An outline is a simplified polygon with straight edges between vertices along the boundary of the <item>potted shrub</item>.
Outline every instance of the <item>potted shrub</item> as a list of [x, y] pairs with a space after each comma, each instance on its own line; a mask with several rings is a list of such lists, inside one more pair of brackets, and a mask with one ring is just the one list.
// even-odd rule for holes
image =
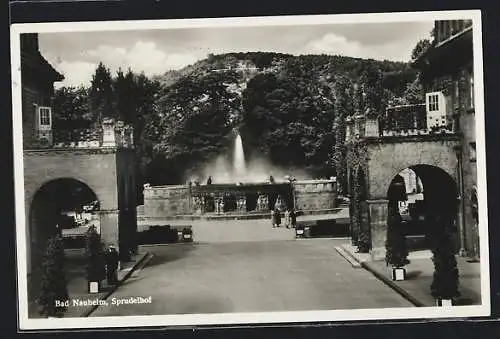
[[360, 253], [369, 253], [370, 251], [370, 237], [369, 232], [368, 234], [366, 230], [362, 230], [358, 235], [357, 248], [358, 246], [357, 252]]
[[394, 214], [396, 215], [389, 216], [387, 233], [386, 248], [386, 264], [392, 266], [392, 273], [391, 271], [392, 280], [399, 281], [406, 279], [406, 270], [404, 267], [409, 264], [408, 255], [408, 251], [405, 238], [406, 232], [406, 226], [399, 214]]
[[456, 298], [460, 296], [459, 289], [459, 277], [456, 258], [450, 238], [446, 236], [442, 236], [442, 242], [433, 249], [433, 261], [435, 269], [432, 282], [431, 289], [432, 296], [435, 298], [437, 306], [452, 306]]
[[298, 223], [296, 227], [296, 236], [297, 238], [301, 238], [304, 237], [304, 232], [305, 228], [303, 223]]
[[184, 227], [182, 231], [182, 235], [183, 239], [184, 242], [188, 242], [192, 241], [192, 228], [190, 227]]
[[104, 247], [101, 241], [100, 236], [97, 232], [95, 227], [91, 226], [88, 230], [86, 234], [86, 269], [88, 285], [88, 293], [97, 293], [100, 291], [101, 283], [106, 277], [106, 271], [104, 251]]
[[65, 272], [65, 255], [64, 251], [63, 240], [59, 234], [48, 239], [47, 247], [42, 264], [41, 271], [41, 290], [38, 299], [38, 303], [40, 307], [39, 313], [43, 316], [52, 317], [61, 317], [67, 309], [67, 302], [68, 298], [67, 283]]
[[304, 238], [310, 238], [311, 236], [311, 227], [309, 224], [308, 226], [304, 226]]

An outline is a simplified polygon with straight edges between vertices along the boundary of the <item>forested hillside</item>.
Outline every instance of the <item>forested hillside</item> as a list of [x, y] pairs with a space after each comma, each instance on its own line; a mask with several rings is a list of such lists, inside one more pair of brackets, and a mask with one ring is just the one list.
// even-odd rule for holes
[[119, 118], [134, 125], [140, 176], [139, 181], [154, 184], [184, 183], [187, 174], [216, 155], [228, 152], [235, 130], [242, 135], [246, 154], [266, 155], [275, 165], [304, 168], [312, 177], [338, 176], [341, 184], [345, 181], [343, 138], [345, 134], [344, 123], [347, 116], [366, 113], [382, 114], [390, 103], [411, 103], [423, 100], [416, 72], [407, 64], [324, 55], [312, 55], [296, 56], [273, 53], [254, 52], [212, 55], [188, 67], [151, 78], [130, 71], [113, 74], [101, 63], [88, 87], [58, 89], [56, 93], [54, 125], [60, 136], [77, 135], [76, 129], [89, 128], [105, 115]]

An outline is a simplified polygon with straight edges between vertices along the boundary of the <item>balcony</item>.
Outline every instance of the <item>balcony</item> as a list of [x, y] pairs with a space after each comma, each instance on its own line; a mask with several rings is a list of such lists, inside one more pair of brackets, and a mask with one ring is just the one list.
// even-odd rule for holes
[[53, 141], [49, 142], [40, 139], [39, 142], [34, 144], [35, 148], [48, 149], [92, 149], [115, 148], [127, 148], [134, 149], [133, 127], [125, 124], [121, 121], [115, 121], [112, 119], [105, 119], [102, 123], [100, 128], [77, 129], [68, 133], [63, 133], [56, 131], [51, 131]]
[[372, 118], [364, 116], [349, 117], [346, 121], [346, 142], [354, 142], [361, 139], [380, 139], [393, 138], [400, 139], [405, 137], [410, 138], [430, 136], [449, 135], [454, 135], [459, 131], [458, 119], [456, 116], [444, 115], [443, 114], [437, 115], [428, 114], [425, 103], [424, 104], [410, 105], [392, 107], [388, 108], [384, 117], [376, 117]]

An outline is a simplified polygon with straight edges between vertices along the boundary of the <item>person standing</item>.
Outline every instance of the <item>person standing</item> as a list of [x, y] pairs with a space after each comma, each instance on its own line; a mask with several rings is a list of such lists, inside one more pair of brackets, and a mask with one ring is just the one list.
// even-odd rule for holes
[[292, 228], [295, 228], [296, 226], [296, 214], [293, 208], [290, 210], [290, 214], [289, 216], [290, 220], [290, 224]]
[[276, 226], [276, 214], [274, 209], [272, 209], [271, 212], [271, 218], [272, 228], [275, 228]]
[[110, 245], [106, 253], [106, 266], [107, 280], [109, 285], [116, 285], [118, 282], [118, 277], [117, 273], [119, 260], [119, 256], [118, 253], [113, 245]]
[[275, 214], [276, 226], [279, 227], [280, 227], [281, 221], [281, 214], [279, 209], [277, 208], [275, 208]]
[[284, 215], [284, 224], [286, 228], [290, 228], [290, 212], [289, 208], [286, 208]]
[[220, 213], [224, 214], [224, 207], [225, 203], [224, 205], [224, 201], [225, 200], [221, 199], [220, 206]]

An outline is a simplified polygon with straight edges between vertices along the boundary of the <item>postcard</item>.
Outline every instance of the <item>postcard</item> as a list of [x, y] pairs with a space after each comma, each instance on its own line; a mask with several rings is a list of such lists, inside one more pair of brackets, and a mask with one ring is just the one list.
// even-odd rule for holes
[[481, 16], [480, 10], [454, 11], [160, 20], [12, 24], [11, 41], [19, 330], [305, 323], [372, 320], [395, 320], [490, 316], [490, 298]]

